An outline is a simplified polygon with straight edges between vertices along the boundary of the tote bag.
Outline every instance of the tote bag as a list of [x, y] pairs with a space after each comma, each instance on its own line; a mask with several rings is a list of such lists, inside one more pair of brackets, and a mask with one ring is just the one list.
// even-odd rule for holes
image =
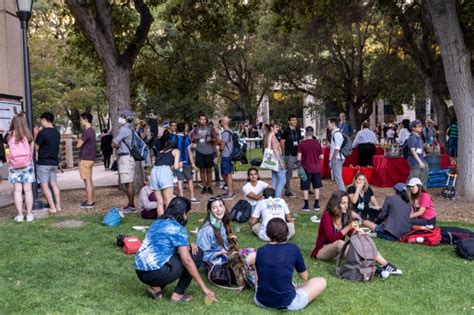
[[271, 148], [271, 136], [269, 136], [268, 143], [267, 147], [264, 152], [262, 162], [260, 166], [261, 168], [278, 172], [279, 168], [279, 162], [277, 157], [273, 150]]

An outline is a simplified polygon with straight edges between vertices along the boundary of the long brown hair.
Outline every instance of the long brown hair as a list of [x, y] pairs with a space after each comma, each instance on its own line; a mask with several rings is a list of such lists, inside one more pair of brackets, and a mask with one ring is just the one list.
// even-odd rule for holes
[[214, 202], [220, 202], [224, 205], [225, 209], [224, 215], [222, 219], [222, 224], [223, 222], [224, 226], [229, 243], [230, 243], [233, 233], [231, 225], [230, 215], [226, 205], [224, 201], [222, 199], [218, 198], [219, 199], [213, 199], [208, 201], [207, 208], [207, 216], [205, 220], [203, 225], [207, 223], [212, 227], [216, 241], [220, 246], [224, 246], [224, 241], [221, 234], [221, 231], [217, 229], [213, 226], [210, 223], [211, 207]]
[[418, 192], [415, 194], [412, 193], [410, 189], [410, 198], [413, 203], [419, 198], [420, 193], [424, 192], [425, 193], [428, 191], [421, 185], [417, 185], [418, 187]]
[[29, 144], [33, 141], [33, 137], [31, 132], [29, 128], [28, 127], [25, 113], [19, 113], [15, 115], [12, 118], [9, 131], [15, 138], [15, 143], [19, 143], [24, 138], [28, 139], [27, 140]]
[[360, 172], [359, 172], [354, 176], [352, 184], [354, 187], [355, 189], [357, 186], [357, 182], [358, 178], [363, 176], [365, 178], [365, 182], [363, 190], [364, 192], [368, 190], [369, 186], [367, 178], [365, 174]]
[[272, 128], [276, 127], [280, 127], [280, 124], [276, 122], [272, 122], [272, 123], [264, 125], [265, 131], [264, 129], [265, 133], [263, 138], [264, 142], [264, 146], [267, 147], [268, 147], [268, 140], [269, 136], [272, 131]]
[[349, 203], [348, 208], [345, 214], [342, 213], [340, 207], [341, 202], [343, 197], [347, 197], [349, 201], [349, 197], [348, 194], [344, 191], [340, 190], [334, 192], [329, 199], [325, 209], [331, 216], [334, 222], [337, 218], [341, 218], [342, 226], [346, 226], [348, 224], [352, 221], [351, 214], [351, 207]]

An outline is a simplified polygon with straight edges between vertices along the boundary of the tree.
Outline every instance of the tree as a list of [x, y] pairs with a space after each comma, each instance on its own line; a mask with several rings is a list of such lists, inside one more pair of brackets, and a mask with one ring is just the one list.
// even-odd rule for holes
[[442, 59], [445, 71], [445, 77], [457, 116], [459, 127], [459, 178], [458, 185], [459, 193], [464, 196], [469, 200], [474, 200], [474, 178], [473, 174], [474, 158], [474, 137], [472, 136], [474, 132], [473, 120], [474, 114], [474, 83], [471, 68], [471, 57], [464, 41], [464, 37], [460, 25], [455, 0], [424, 0], [423, 3], [433, 24], [436, 36], [440, 46]]

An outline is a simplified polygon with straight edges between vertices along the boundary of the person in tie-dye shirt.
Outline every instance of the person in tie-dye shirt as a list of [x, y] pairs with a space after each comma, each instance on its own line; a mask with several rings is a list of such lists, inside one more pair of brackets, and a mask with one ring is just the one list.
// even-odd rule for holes
[[214, 292], [206, 286], [201, 277], [196, 266], [201, 264], [203, 255], [202, 251], [193, 244], [190, 244], [188, 234], [185, 228], [189, 212], [191, 208], [191, 203], [189, 199], [182, 197], [176, 197], [170, 203], [163, 216], [162, 216], [151, 225], [140, 248], [135, 257], [135, 268], [139, 279], [144, 283], [151, 286], [145, 290], [152, 298], [159, 299], [163, 297], [163, 290], [165, 286], [179, 279], [176, 287], [171, 296], [171, 303], [183, 303], [192, 301], [192, 296], [184, 294], [190, 284], [193, 277], [202, 290], [207, 300], [213, 301], [215, 298]]

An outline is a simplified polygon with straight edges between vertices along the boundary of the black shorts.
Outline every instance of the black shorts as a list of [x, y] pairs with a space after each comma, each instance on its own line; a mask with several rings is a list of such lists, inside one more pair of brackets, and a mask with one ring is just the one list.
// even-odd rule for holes
[[301, 181], [301, 190], [309, 190], [312, 184], [314, 190], [322, 187], [321, 173], [312, 173], [306, 172], [307, 176], [307, 180], [305, 181]]
[[214, 154], [203, 154], [197, 151], [196, 152], [196, 166], [200, 169], [212, 169], [214, 166]]

